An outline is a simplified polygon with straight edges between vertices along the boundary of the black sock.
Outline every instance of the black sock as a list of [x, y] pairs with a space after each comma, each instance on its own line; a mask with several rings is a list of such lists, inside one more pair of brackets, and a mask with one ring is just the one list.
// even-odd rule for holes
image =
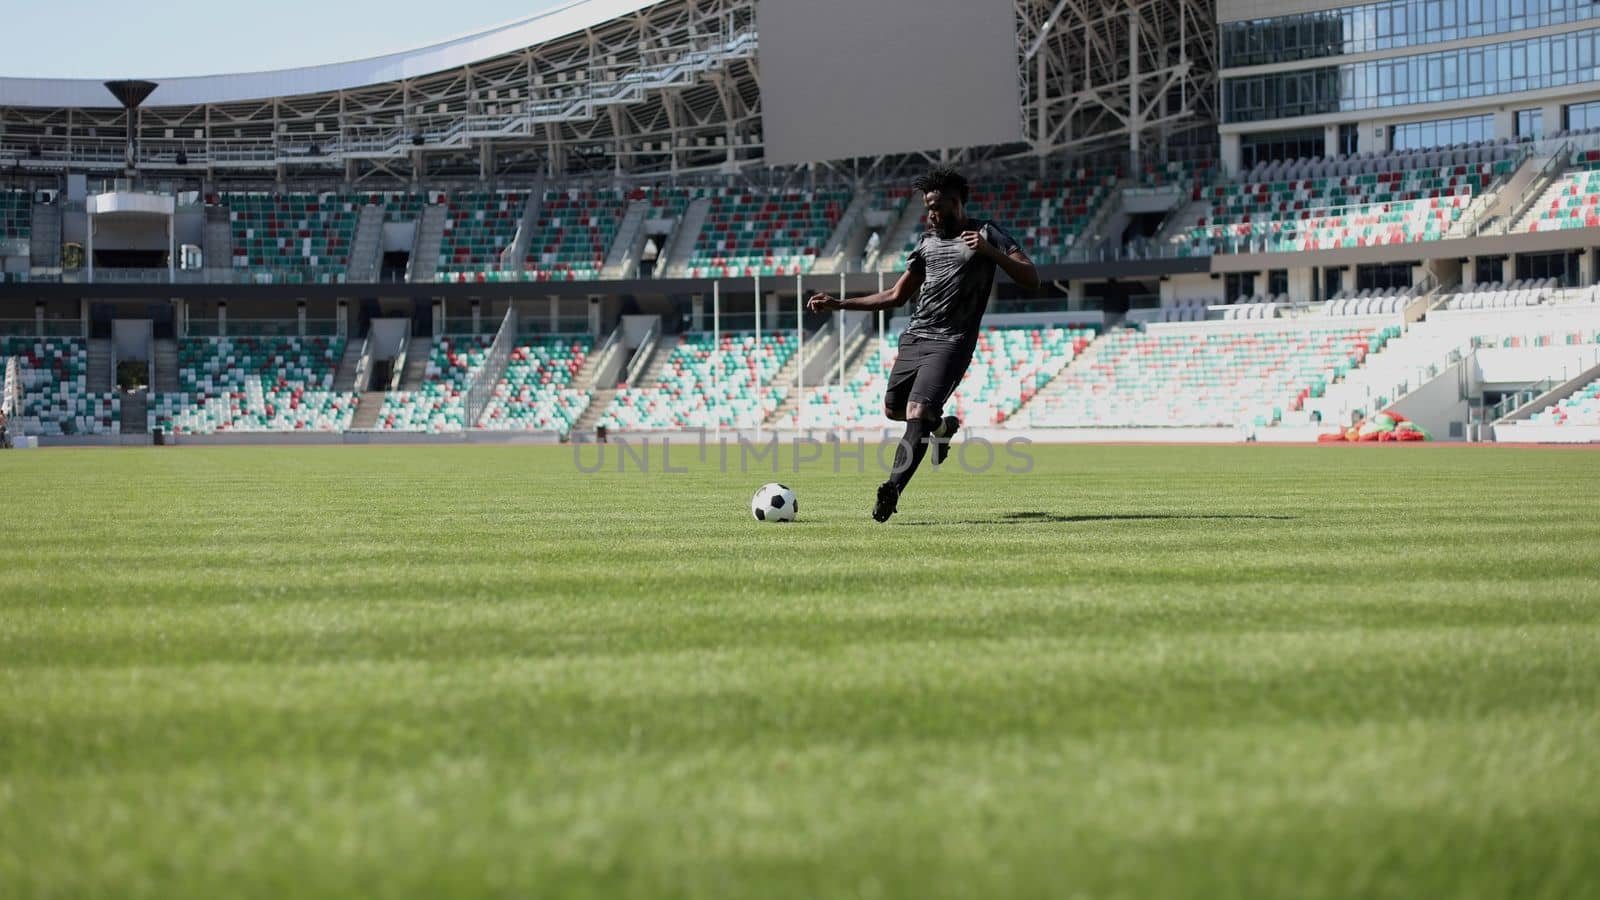
[[920, 419], [907, 420], [905, 433], [896, 452], [894, 470], [890, 480], [902, 493], [926, 455], [928, 447], [927, 439], [934, 428], [933, 424]]

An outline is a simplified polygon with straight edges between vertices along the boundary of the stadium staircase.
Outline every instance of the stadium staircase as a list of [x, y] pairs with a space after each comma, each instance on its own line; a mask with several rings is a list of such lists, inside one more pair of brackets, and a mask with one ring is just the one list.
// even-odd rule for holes
[[362, 367], [363, 356], [366, 349], [364, 342], [351, 341], [347, 344], [337, 365], [333, 388], [334, 392], [347, 393], [356, 392], [355, 380]]
[[410, 338], [407, 348], [404, 368], [401, 374], [400, 391], [416, 391], [421, 389], [425, 379], [433, 341], [431, 337], [414, 337]]
[[926, 211], [921, 197], [912, 196], [895, 223], [880, 240], [877, 270], [887, 272], [899, 272], [904, 270], [905, 258], [904, 248], [913, 244], [923, 229]]
[[384, 207], [379, 205], [367, 205], [360, 207], [347, 270], [347, 280], [351, 283], [373, 283], [377, 281], [382, 262], [385, 213]]
[[91, 394], [109, 394], [115, 389], [115, 373], [113, 369], [111, 340], [105, 339], [93, 339], [88, 342], [87, 388]]
[[1600, 366], [1595, 366], [1541, 393], [1494, 422], [1497, 427], [1522, 422], [1537, 425], [1561, 426], [1566, 425], [1600, 427]]
[[646, 239], [644, 225], [653, 208], [648, 200], [631, 200], [619, 224], [616, 237], [611, 246], [601, 272], [602, 279], [629, 279], [636, 275], [637, 267]]
[[175, 393], [180, 390], [177, 341], [173, 339], [156, 339], [154, 352], [155, 362], [152, 389], [158, 393]]
[[618, 391], [614, 388], [594, 390], [588, 405], [573, 425], [571, 433], [584, 434], [591, 433], [601, 418], [610, 409]]
[[229, 211], [226, 207], [218, 205], [207, 205], [205, 209], [202, 242], [203, 265], [205, 269], [224, 274], [232, 265], [233, 251], [233, 238]]
[[664, 270], [669, 277], [680, 278], [687, 276], [689, 264], [695, 253], [703, 230], [711, 211], [712, 201], [710, 197], [698, 197], [691, 202], [678, 222], [665, 255]]
[[61, 265], [61, 217], [59, 204], [34, 203], [32, 209], [32, 221], [30, 242], [30, 265], [36, 267], [54, 268]]
[[499, 262], [501, 270], [519, 272], [526, 270], [525, 263], [531, 246], [538, 233], [538, 225], [542, 212], [544, 201], [544, 176], [540, 175], [536, 181], [525, 204], [519, 224], [510, 246], [501, 254]]
[[412, 249], [408, 265], [407, 283], [415, 284], [430, 284], [436, 281], [445, 233], [445, 224], [448, 218], [449, 210], [447, 205], [441, 203], [424, 206], [414, 236]]
[[859, 258], [866, 239], [866, 214], [875, 199], [875, 194], [870, 191], [858, 191], [844, 211], [828, 240], [821, 248], [810, 274], [833, 274], [850, 271], [849, 260]]
[[[848, 385], [858, 380], [871, 351], [877, 346], [876, 332], [854, 331], [846, 334], [844, 383]], [[769, 426], [779, 426], [797, 421], [802, 393], [791, 389], [766, 421]], [[773, 385], [792, 385], [799, 362], [799, 354], [794, 354], [772, 381]], [[821, 385], [806, 384], [803, 395], [809, 400], [821, 390], [838, 380], [837, 357], [831, 357], [836, 361], [827, 376], [819, 378]], [[808, 339], [806, 356], [812, 358], [810, 337]], [[837, 352], [837, 345], [829, 343], [829, 351]]]
[[123, 434], [140, 435], [148, 433], [148, 393], [143, 390], [126, 392], [121, 395], [121, 427], [119, 431]]
[[1069, 380], [1067, 376], [1089, 371], [1099, 365], [1110, 331], [1096, 337], [1061, 370], [1052, 381], [1029, 400], [1023, 403], [1012, 418], [1019, 422], [1030, 422], [1035, 414], [1043, 416], [1045, 410], [1059, 407], [1066, 394], [1074, 388], [1068, 388]]
[[382, 391], [368, 391], [361, 394], [352, 419], [351, 430], [373, 430], [377, 428], [378, 420], [384, 409], [386, 393]]

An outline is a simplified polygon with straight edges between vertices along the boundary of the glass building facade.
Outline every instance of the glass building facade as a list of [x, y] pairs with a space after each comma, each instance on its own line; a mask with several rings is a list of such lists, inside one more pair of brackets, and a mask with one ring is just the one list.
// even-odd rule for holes
[[1227, 23], [1221, 27], [1222, 66], [1227, 69], [1409, 48], [1600, 18], [1600, 4], [1585, 0], [1388, 0], [1382, 2], [1254, 21]]
[[1243, 123], [1324, 114], [1369, 111], [1395, 107], [1482, 98], [1600, 81], [1599, 27], [1571, 33], [1355, 63], [1223, 79], [1224, 123]]

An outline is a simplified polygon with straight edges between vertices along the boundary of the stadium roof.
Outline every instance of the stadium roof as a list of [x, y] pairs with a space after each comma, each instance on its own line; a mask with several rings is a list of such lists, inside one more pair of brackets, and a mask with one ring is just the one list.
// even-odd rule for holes
[[[518, 21], [430, 46], [353, 61], [284, 70], [191, 77], [151, 78], [160, 84], [146, 106], [179, 106], [235, 102], [348, 90], [437, 73], [500, 56], [586, 30], [666, 0], [576, 0], [570, 4]], [[0, 77], [0, 106], [101, 108], [117, 105], [100, 79], [37, 79]]]

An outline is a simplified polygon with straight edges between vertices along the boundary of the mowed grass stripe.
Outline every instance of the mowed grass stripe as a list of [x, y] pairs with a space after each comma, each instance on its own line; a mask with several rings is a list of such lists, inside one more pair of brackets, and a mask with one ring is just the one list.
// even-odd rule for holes
[[[1021, 896], [1574, 897], [1600, 882], [1595, 741], [1600, 735], [1600, 520], [1592, 454], [1411, 448], [1038, 448], [1031, 475], [926, 473], [887, 528], [866, 521], [872, 473], [724, 473], [691, 462], [689, 474], [579, 474], [565, 448], [370, 448], [0, 454], [9, 506], [0, 528], [9, 555], [0, 600], [0, 880], [8, 896]], [[769, 479], [798, 487], [804, 520], [791, 528], [757, 526], [745, 511], [750, 491]]]

